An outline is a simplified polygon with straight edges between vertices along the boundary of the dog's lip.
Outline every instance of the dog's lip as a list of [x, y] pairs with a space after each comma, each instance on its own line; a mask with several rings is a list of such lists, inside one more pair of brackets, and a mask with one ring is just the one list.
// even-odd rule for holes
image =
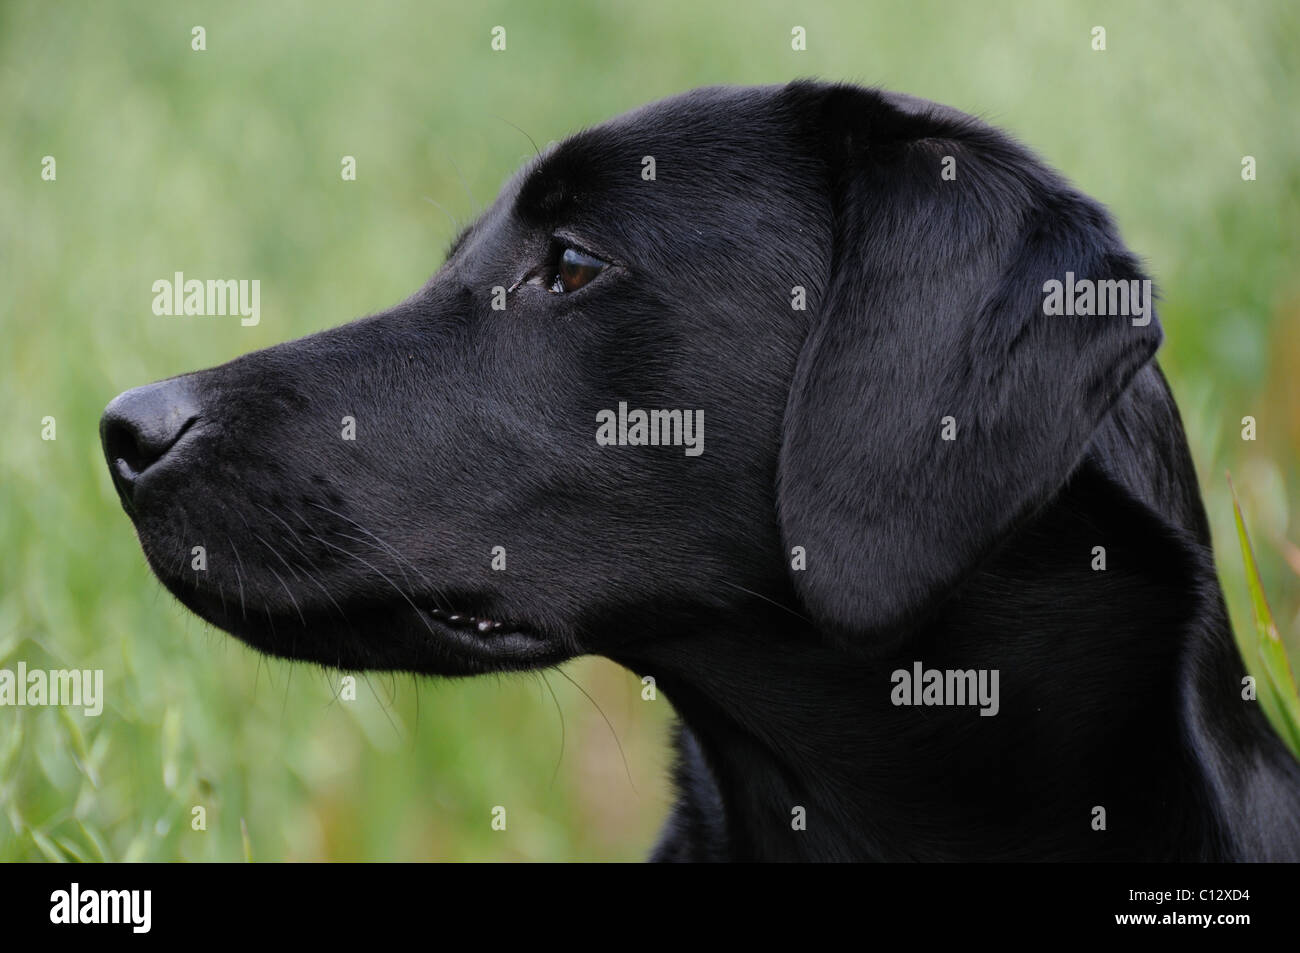
[[[242, 612], [237, 597], [186, 584], [174, 576], [160, 576], [173, 594], [197, 614], [219, 628], [263, 651], [289, 658], [310, 660], [359, 668], [399, 669], [448, 676], [479, 674], [492, 671], [527, 670], [558, 664], [573, 656], [566, 638], [520, 623], [503, 621], [430, 607], [370, 607], [369, 613], [357, 615], [353, 604], [335, 608], [343, 624], [321, 606], [312, 606], [305, 624], [308, 631], [324, 638], [329, 650], [314, 656], [301, 638], [287, 646], [276, 632], [297, 631], [299, 615], [290, 611]], [[357, 638], [359, 632], [381, 635], [392, 630], [397, 638], [377, 651], [393, 651], [381, 666], [372, 666], [373, 656]], [[348, 655], [347, 646], [357, 646], [359, 655]], [[485, 632], [479, 632], [478, 622], [488, 622]], [[344, 640], [342, 656], [336, 642]], [[270, 628], [261, 624], [264, 615]]]
[[440, 635], [449, 640], [460, 654], [479, 662], [526, 664], [547, 664], [563, 660], [565, 653], [558, 639], [552, 638], [529, 626], [513, 621], [500, 621], [485, 616], [439, 608], [427, 608], [422, 611], [423, 618], [437, 626]]
[[449, 626], [475, 631], [481, 636], [488, 637], [500, 634], [511, 634], [517, 631], [524, 631], [524, 627], [511, 623], [505, 623], [485, 617], [438, 608], [426, 609], [428, 615]]

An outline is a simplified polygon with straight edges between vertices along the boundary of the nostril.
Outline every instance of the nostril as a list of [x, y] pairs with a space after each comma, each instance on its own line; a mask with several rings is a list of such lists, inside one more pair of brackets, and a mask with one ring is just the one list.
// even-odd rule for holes
[[165, 434], [142, 432], [125, 420], [109, 420], [104, 426], [104, 454], [114, 469], [118, 469], [117, 464], [125, 464], [125, 468], [134, 476], [138, 476], [166, 455], [194, 424], [196, 417], [191, 417], [173, 434]]
[[105, 420], [102, 436], [105, 454], [111, 467], [118, 472], [124, 469], [129, 472], [120, 474], [126, 476], [140, 473], [161, 456], [161, 452], [149, 449], [142, 445], [141, 435], [127, 420]]
[[196, 405], [189, 396], [189, 387], [180, 378], [126, 391], [110, 403], [101, 420], [100, 429], [102, 445], [109, 467], [124, 498], [130, 495], [138, 478], [165, 456], [199, 419]]
[[164, 456], [196, 421], [197, 417], [185, 417], [179, 427], [167, 426], [165, 421], [132, 419], [125, 417], [106, 415], [101, 427], [101, 435], [106, 457], [110, 465], [116, 469], [119, 462], [125, 463], [126, 467], [136, 475], [141, 474]]

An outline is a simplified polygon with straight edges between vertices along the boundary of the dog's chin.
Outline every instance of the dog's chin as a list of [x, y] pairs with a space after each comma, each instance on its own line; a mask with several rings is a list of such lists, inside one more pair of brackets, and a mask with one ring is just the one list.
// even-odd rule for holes
[[320, 608], [301, 599], [289, 611], [243, 599], [238, 591], [215, 593], [158, 573], [165, 587], [186, 607], [207, 622], [264, 654], [345, 670], [400, 671], [439, 676], [470, 676], [493, 672], [534, 670], [558, 664], [576, 655], [567, 640], [520, 622], [499, 620], [443, 607], [378, 600], [350, 599]]

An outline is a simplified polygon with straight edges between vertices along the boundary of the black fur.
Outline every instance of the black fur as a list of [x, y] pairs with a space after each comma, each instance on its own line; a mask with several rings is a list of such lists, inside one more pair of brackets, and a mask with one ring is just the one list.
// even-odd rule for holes
[[[1105, 211], [999, 132], [947, 108], [887, 93], [804, 82], [783, 87], [704, 89], [640, 109], [566, 140], [520, 172], [417, 294], [387, 312], [118, 397], [102, 427], [109, 462], [152, 567], [173, 593], [199, 615], [267, 653], [345, 667], [453, 675], [541, 667], [595, 652], [655, 678], [681, 715], [677, 803], [654, 857], [665, 860], [1296, 859], [1300, 852], [1300, 770], [1250, 700], [1213, 567], [1208, 529], [1175, 404], [1154, 362], [1159, 322], [1044, 316], [1041, 286], [1050, 278], [1143, 278]], [[920, 660], [929, 669], [998, 669], [1002, 696], [995, 718], [968, 707], [895, 707], [890, 673]], [[596, 413], [618, 406], [704, 410], [706, 449], [597, 446]], [[565, 295], [523, 280], [570, 244], [613, 264], [586, 287]], [[434, 608], [506, 622], [497, 634], [479, 637]], [[189, 569], [193, 546], [207, 547], [208, 570]], [[493, 288], [512, 288], [505, 311], [492, 310]], [[940, 440], [941, 418], [956, 418], [957, 439]], [[344, 416], [356, 418], [356, 441], [339, 439]], [[1093, 546], [1106, 547], [1108, 569], [1091, 569]], [[494, 546], [506, 547], [507, 570], [492, 570]], [[792, 548], [806, 550], [807, 569], [791, 570]], [[807, 310], [791, 308], [794, 287], [806, 289]], [[944, 157], [956, 160], [956, 180], [940, 177]], [[655, 179], [642, 178], [643, 156], [655, 157]]]

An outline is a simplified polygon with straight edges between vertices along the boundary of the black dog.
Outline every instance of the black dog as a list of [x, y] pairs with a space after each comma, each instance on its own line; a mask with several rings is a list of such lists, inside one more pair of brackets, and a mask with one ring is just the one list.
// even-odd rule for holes
[[[1300, 770], [1247, 694], [1213, 566], [1208, 528], [1176, 406], [1152, 358], [1162, 335], [1138, 293], [1144, 276], [1105, 212], [996, 130], [942, 106], [858, 88], [801, 82], [784, 87], [696, 90], [573, 136], [534, 161], [455, 243], [442, 270], [410, 300], [373, 317], [118, 396], [101, 421], [106, 458], [154, 572], [198, 615], [266, 653], [348, 668], [455, 675], [549, 666], [584, 653], [602, 654], [656, 680], [681, 714], [679, 800], [655, 855], [658, 859], [1295, 859], [1300, 853]], [[1051, 281], [1134, 289], [1127, 312], [1051, 312]], [[639, 410], [681, 411], [650, 417], [655, 445], [635, 420]]]

